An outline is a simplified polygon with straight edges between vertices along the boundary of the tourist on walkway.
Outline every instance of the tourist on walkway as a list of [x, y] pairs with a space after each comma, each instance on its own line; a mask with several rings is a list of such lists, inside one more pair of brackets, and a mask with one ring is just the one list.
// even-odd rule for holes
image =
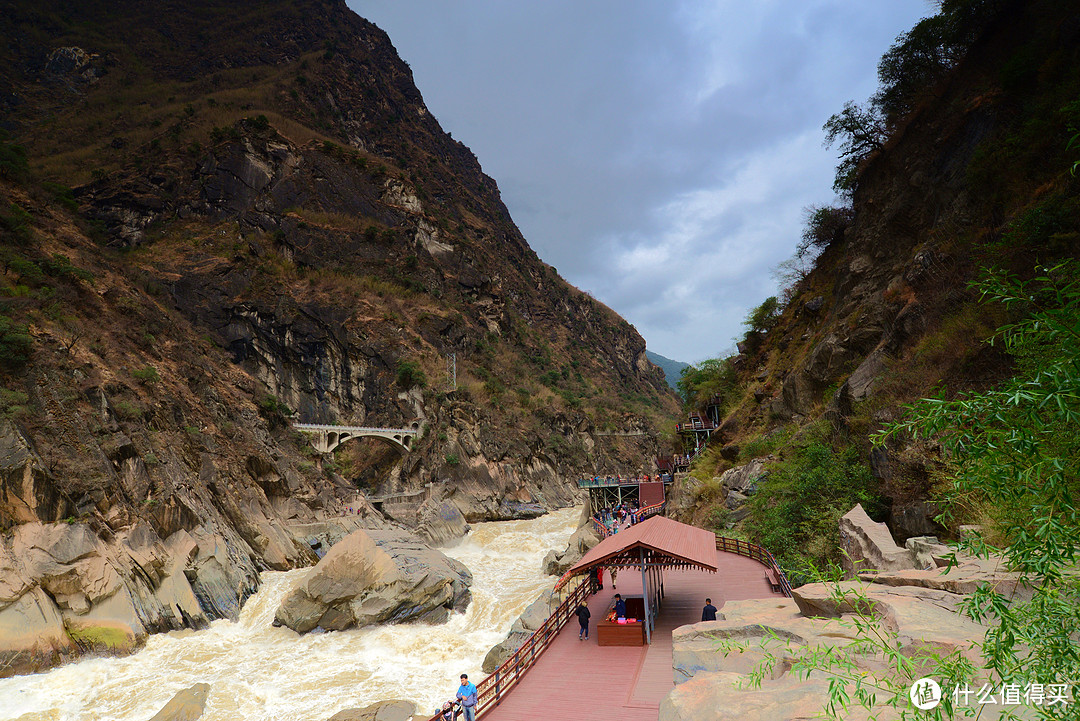
[[456, 698], [462, 707], [464, 714], [465, 721], [475, 721], [476, 706], [478, 698], [477, 690], [476, 686], [469, 682], [467, 674], [461, 674], [460, 679], [460, 685], [457, 691]]
[[618, 567], [612, 567], [609, 572], [610, 574], [612, 586], [613, 589], [617, 589], [616, 581], [617, 579]]
[[603, 590], [603, 568], [598, 566], [596, 569], [596, 580], [598, 588], [597, 590]]
[[584, 603], [581, 603], [575, 613], [578, 618], [580, 627], [579, 634], [579, 640], [587, 640], [589, 633], [589, 622], [591, 615], [590, 611]]
[[717, 617], [717, 608], [712, 605], [711, 598], [706, 598], [706, 604], [703, 609], [701, 621], [715, 621]]

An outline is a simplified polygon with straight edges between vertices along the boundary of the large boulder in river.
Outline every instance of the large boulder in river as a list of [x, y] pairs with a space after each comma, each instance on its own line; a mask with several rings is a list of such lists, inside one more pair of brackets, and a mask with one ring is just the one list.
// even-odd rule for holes
[[[412, 702], [403, 700], [390, 700], [380, 702], [361, 708], [345, 709], [333, 715], [328, 721], [412, 721], [417, 708]], [[427, 718], [427, 715], [420, 718]]]
[[427, 542], [434, 546], [451, 545], [461, 540], [469, 531], [470, 527], [460, 510], [450, 502], [445, 500], [429, 499], [420, 506], [417, 512], [418, 532]]
[[339, 630], [381, 623], [394, 623], [417, 620], [438, 623], [445, 621], [451, 610], [464, 610], [470, 600], [471, 573], [460, 563], [431, 548], [410, 533], [394, 530], [357, 530], [332, 547], [307, 578], [283, 600], [277, 611], [274, 623], [304, 633], [320, 627], [326, 630]]
[[150, 721], [195, 721], [203, 715], [210, 690], [210, 684], [199, 683], [177, 693]]

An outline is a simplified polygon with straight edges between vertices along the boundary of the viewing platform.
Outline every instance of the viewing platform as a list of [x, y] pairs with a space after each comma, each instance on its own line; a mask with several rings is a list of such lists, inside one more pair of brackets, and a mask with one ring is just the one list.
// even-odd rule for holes
[[624, 503], [643, 507], [665, 502], [667, 488], [673, 481], [671, 474], [638, 477], [598, 476], [578, 480], [578, 487], [589, 491], [591, 507], [595, 509], [618, 506]]
[[539, 716], [547, 721], [579, 721], [586, 718], [609, 718], [630, 721], [656, 721], [661, 701], [675, 687], [672, 665], [672, 631], [679, 626], [699, 622], [706, 597], [721, 611], [727, 601], [757, 598], [783, 598], [785, 594], [773, 590], [764, 576], [762, 564], [751, 558], [716, 550], [717, 574], [694, 570], [671, 570], [664, 573], [664, 600], [652, 634], [652, 643], [640, 646], [599, 646], [597, 636], [597, 623], [613, 604], [614, 593], [635, 597], [643, 594], [640, 574], [625, 568], [618, 573], [617, 589], [611, 585], [609, 573], [605, 571], [604, 589], [587, 600], [592, 617], [588, 641], [578, 641], [578, 624], [574, 618], [554, 637], [547, 649], [511, 693], [505, 694], [498, 705], [488, 705], [479, 716], [492, 721], [532, 721]]
[[[677, 627], [700, 622], [707, 597], [720, 610], [731, 600], [791, 597], [791, 587], [768, 550], [745, 541], [718, 537], [709, 531], [656, 515], [604, 539], [566, 572], [554, 586], [566, 595], [548, 618], [499, 668], [476, 684], [478, 691], [477, 718], [507, 721], [530, 721], [538, 717], [551, 721], [603, 718], [656, 720], [662, 700], [674, 687], [672, 631]], [[586, 604], [591, 614], [588, 639], [580, 639], [574, 617], [579, 604]], [[612, 611], [616, 592], [626, 600], [626, 619], [617, 622]], [[611, 578], [611, 569], [618, 569], [618, 579]], [[597, 569], [603, 569], [598, 584]]]

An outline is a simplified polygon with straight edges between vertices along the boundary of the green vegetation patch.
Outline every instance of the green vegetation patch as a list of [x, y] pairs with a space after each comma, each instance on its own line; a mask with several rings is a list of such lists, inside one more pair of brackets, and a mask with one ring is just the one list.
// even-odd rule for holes
[[107, 625], [81, 625], [66, 628], [67, 635], [78, 645], [83, 648], [116, 651], [125, 651], [132, 650], [136, 644], [136, 640], [129, 630]]
[[825, 424], [821, 423], [811, 429], [810, 438], [790, 446], [788, 457], [772, 467], [760, 482], [758, 491], [749, 501], [750, 513], [743, 526], [749, 537], [770, 550], [796, 583], [802, 576], [801, 570], [808, 567], [821, 568], [841, 560], [836, 531], [840, 518], [858, 502], [873, 516], [882, 510], [881, 500], [877, 494], [875, 481], [858, 448], [852, 445], [836, 447], [825, 437]]

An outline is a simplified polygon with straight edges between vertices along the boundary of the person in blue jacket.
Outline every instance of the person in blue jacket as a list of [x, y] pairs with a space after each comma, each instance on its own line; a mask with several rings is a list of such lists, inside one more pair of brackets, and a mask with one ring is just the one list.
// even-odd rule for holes
[[626, 605], [620, 594], [614, 594], [615, 601], [614, 608], [617, 618], [626, 618]]
[[478, 698], [476, 686], [469, 682], [467, 674], [461, 674], [460, 679], [460, 685], [457, 691], [456, 698], [461, 705], [464, 715], [465, 721], [475, 721], [476, 706]]

